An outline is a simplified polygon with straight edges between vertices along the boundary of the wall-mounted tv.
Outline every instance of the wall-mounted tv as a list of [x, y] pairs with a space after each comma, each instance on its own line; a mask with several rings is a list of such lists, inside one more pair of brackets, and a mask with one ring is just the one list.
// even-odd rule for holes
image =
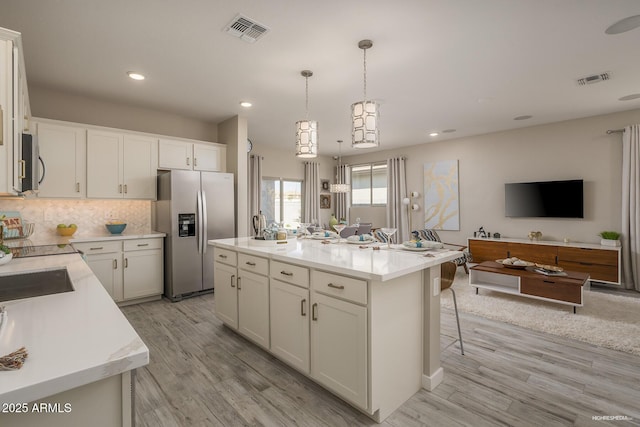
[[505, 217], [543, 217], [566, 218], [583, 218], [583, 180], [565, 180], [559, 181], [513, 183], [505, 183]]

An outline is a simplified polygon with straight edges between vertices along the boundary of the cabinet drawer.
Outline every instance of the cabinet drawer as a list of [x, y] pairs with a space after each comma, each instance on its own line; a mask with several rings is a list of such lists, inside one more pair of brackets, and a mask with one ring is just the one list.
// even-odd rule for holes
[[558, 262], [570, 261], [573, 262], [605, 265], [617, 267], [618, 261], [618, 250], [606, 250], [585, 248], [563, 247], [558, 247]]
[[575, 284], [561, 283], [551, 277], [537, 279], [527, 278], [522, 280], [521, 285], [521, 293], [524, 294], [542, 297], [577, 304], [582, 304], [582, 286]]
[[94, 242], [90, 242], [74, 243], [72, 244], [75, 249], [80, 251], [87, 255], [120, 252], [122, 248], [122, 241], [98, 241]]
[[271, 261], [271, 277], [286, 282], [309, 289], [309, 272], [308, 268], [275, 261]]
[[317, 292], [332, 296], [336, 296], [347, 300], [366, 305], [367, 303], [367, 281], [324, 272], [316, 271], [311, 272], [311, 279], [312, 289]]
[[237, 253], [233, 251], [228, 250], [215, 247], [214, 252], [214, 259], [219, 262], [233, 266], [237, 266]]
[[473, 257], [473, 262], [480, 263], [486, 261], [494, 261], [497, 259], [502, 259], [507, 257], [507, 243], [505, 242], [488, 241], [469, 239], [469, 250]]
[[268, 276], [268, 259], [246, 254], [238, 254], [238, 268], [258, 274]]
[[615, 266], [611, 266], [581, 262], [559, 261], [558, 265], [568, 271], [573, 271], [587, 273], [589, 274], [591, 280], [619, 283], [620, 281], [618, 277], [618, 268]]
[[508, 256], [515, 257], [528, 261], [544, 264], [556, 264], [557, 246], [535, 244], [517, 243], [513, 243], [509, 242], [507, 247], [508, 251]]
[[153, 249], [162, 249], [162, 238], [154, 238], [152, 239], [143, 239], [125, 240], [123, 241], [124, 247], [124, 251], [146, 250]]

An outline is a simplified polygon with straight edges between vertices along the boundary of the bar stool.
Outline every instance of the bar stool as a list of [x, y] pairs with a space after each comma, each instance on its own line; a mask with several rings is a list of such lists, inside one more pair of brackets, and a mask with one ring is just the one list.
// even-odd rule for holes
[[459, 337], [461, 353], [463, 356], [464, 354], [463, 344], [459, 319], [455, 292], [451, 286], [453, 284], [457, 268], [457, 265], [453, 262], [446, 262], [441, 264], [441, 275], [440, 280], [441, 288], [441, 292], [448, 289], [452, 292], [457, 326]]

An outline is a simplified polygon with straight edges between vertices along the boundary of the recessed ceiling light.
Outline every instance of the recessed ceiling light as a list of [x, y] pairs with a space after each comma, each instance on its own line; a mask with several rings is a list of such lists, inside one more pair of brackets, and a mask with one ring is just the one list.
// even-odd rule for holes
[[611, 35], [620, 34], [634, 29], [640, 27], [640, 15], [634, 15], [636, 16], [631, 16], [618, 21], [610, 26], [605, 30], [605, 33]]
[[635, 93], [637, 94], [632, 94], [619, 98], [620, 101], [626, 101], [630, 100], [639, 99], [640, 97], [640, 93]]
[[523, 116], [518, 116], [513, 119], [515, 120], [526, 120], [531, 118], [534, 116], [528, 115], [521, 115]]
[[134, 71], [130, 71], [126, 73], [131, 79], [138, 80], [144, 80], [145, 78], [145, 76], [139, 73], [133, 72]]
[[456, 129], [446, 129], [441, 131], [443, 132], [441, 133], [451, 133], [456, 132]]
[[434, 137], [439, 135], [439, 133], [437, 132], [431, 132], [429, 135], [429, 136]]
[[252, 103], [247, 101], [244, 101], [240, 102], [240, 105], [245, 108], [248, 108], [252, 106]]

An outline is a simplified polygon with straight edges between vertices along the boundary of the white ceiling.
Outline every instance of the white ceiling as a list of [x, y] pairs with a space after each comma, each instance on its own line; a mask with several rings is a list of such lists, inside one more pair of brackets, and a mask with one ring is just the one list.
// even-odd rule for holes
[[[605, 28], [621, 19], [640, 14], [639, 0], [227, 0], [0, 0], [0, 26], [22, 32], [28, 83], [98, 98], [157, 109], [216, 123], [238, 114], [248, 117], [250, 138], [257, 144], [294, 149], [295, 122], [305, 117], [305, 82], [299, 71], [307, 68], [315, 73], [309, 80], [310, 118], [319, 121], [321, 154], [337, 154], [337, 139], [350, 140], [350, 105], [363, 97], [363, 53], [357, 46], [358, 40], [370, 38], [375, 45], [367, 52], [368, 96], [381, 102], [381, 149], [397, 147], [639, 108], [640, 100], [618, 101], [620, 97], [640, 92], [640, 28], [618, 35], [605, 35]], [[253, 45], [232, 37], [221, 30], [239, 13], [270, 27], [269, 33]], [[612, 80], [579, 87], [575, 79], [608, 71]], [[124, 73], [133, 69], [148, 76], [144, 82], [131, 81]], [[458, 131], [432, 138], [427, 133], [452, 128]], [[254, 106], [249, 111], [238, 106], [241, 100], [250, 100]], [[356, 154], [347, 142], [342, 147], [343, 155]], [[513, 121], [514, 116], [533, 115], [531, 120]]]

